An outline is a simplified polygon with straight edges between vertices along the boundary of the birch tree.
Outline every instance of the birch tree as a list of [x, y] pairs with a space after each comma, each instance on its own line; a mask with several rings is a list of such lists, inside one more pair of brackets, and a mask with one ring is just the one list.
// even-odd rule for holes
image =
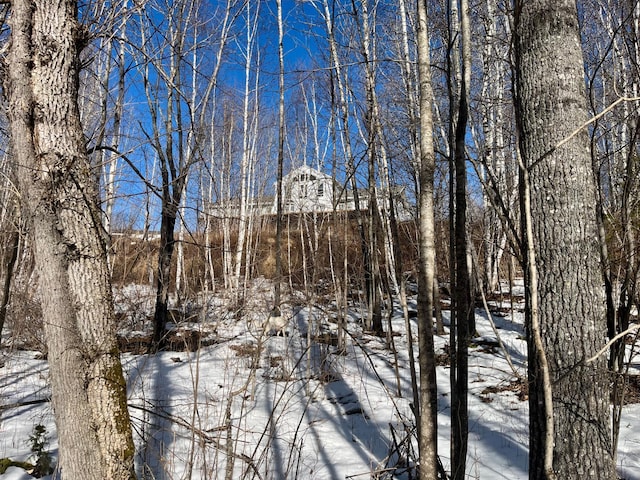
[[[125, 105], [125, 94], [127, 63], [127, 23], [132, 13], [126, 0], [119, 8], [105, 12], [107, 8], [106, 2], [97, 2], [95, 16], [104, 31], [96, 48], [96, 60], [92, 62], [99, 85], [97, 125], [97, 131], [91, 139], [90, 153], [96, 152], [100, 155], [96, 159], [101, 169], [101, 182], [104, 214], [103, 219], [106, 232], [112, 234], [112, 219], [117, 187], [117, 178], [121, 161], [120, 151], [123, 134], [123, 120]], [[86, 104], [95, 99], [95, 85], [89, 84], [83, 88]], [[113, 27], [113, 34], [108, 28]]]
[[419, 265], [418, 300], [420, 387], [419, 443], [420, 465], [420, 480], [436, 480], [438, 476], [437, 437], [437, 395], [432, 311], [433, 307], [433, 287], [435, 263], [435, 253], [434, 240], [435, 232], [433, 204], [435, 161], [433, 145], [433, 136], [432, 105], [433, 95], [431, 83], [430, 56], [426, 0], [417, 0], [417, 35], [420, 127], [419, 204]]
[[[260, 76], [255, 62], [259, 62], [257, 50], [257, 38], [260, 15], [260, 3], [247, 2], [244, 6], [245, 24], [245, 30], [244, 34], [245, 42], [241, 54], [244, 60], [244, 87], [242, 105], [242, 140], [239, 179], [239, 206], [237, 238], [231, 281], [231, 285], [237, 297], [240, 293], [240, 283], [243, 266], [247, 257], [247, 238], [250, 238], [251, 214], [249, 207], [252, 193], [256, 141], [259, 122], [258, 115], [258, 87]], [[245, 276], [249, 272], [245, 268]]]
[[276, 221], [275, 258], [276, 266], [274, 292], [274, 308], [272, 314], [275, 317], [280, 317], [282, 313], [280, 307], [281, 302], [282, 266], [282, 248], [283, 214], [282, 182], [283, 176], [285, 124], [285, 75], [284, 52], [284, 28], [282, 6], [282, 0], [277, 0], [278, 48], [279, 78], [278, 126], [278, 142], [276, 190]]
[[[374, 318], [378, 326], [381, 321], [379, 314], [379, 307], [374, 306], [377, 300], [373, 297], [376, 290], [374, 282], [370, 248], [367, 239], [367, 232], [357, 180], [356, 155], [354, 149], [353, 115], [351, 109], [354, 102], [352, 94], [354, 90], [350, 88], [348, 72], [341, 58], [337, 36], [339, 32], [336, 26], [336, 5], [330, 6], [328, 0], [323, 0], [321, 5], [314, 5], [324, 24], [330, 55], [329, 60], [334, 88], [332, 96], [332, 108], [336, 109], [336, 121], [335, 125], [339, 132], [338, 141], [342, 147], [346, 177], [344, 189], [337, 194], [341, 196], [347, 194], [346, 187], [347, 183], [351, 186], [355, 215], [357, 222], [362, 260], [367, 312], [366, 324], [369, 328], [373, 328]], [[357, 7], [352, 3], [352, 7]]]
[[127, 406], [126, 387], [120, 362], [115, 334], [115, 320], [104, 234], [95, 181], [86, 151], [78, 107], [79, 46], [87, 42], [87, 38], [77, 19], [78, 7], [75, 1], [67, 0], [57, 2], [18, 0], [12, 2], [10, 24], [12, 37], [8, 57], [6, 87], [8, 99], [12, 151], [18, 165], [18, 177], [25, 208], [29, 216], [34, 241], [36, 264], [43, 296], [43, 311], [54, 412], [60, 447], [59, 465], [65, 479], [135, 479], [133, 466], [134, 450]]
[[[474, 142], [481, 132], [482, 140], [476, 144], [482, 167], [478, 173], [483, 185], [484, 228], [483, 243], [484, 262], [483, 281], [486, 292], [493, 292], [498, 288], [500, 266], [506, 249], [509, 235], [514, 236], [509, 230], [504, 217], [512, 212], [511, 218], [516, 218], [517, 210], [515, 206], [517, 195], [517, 170], [514, 155], [514, 140], [508, 129], [508, 125], [512, 118], [513, 105], [508, 100], [508, 78], [510, 65], [509, 46], [511, 39], [508, 14], [501, 11], [494, 0], [487, 0], [484, 6], [481, 35], [482, 67], [482, 83], [479, 102], [480, 125], [473, 129]], [[501, 211], [501, 203], [506, 207]]]
[[[371, 12], [368, 0], [363, 0], [358, 7], [353, 10], [355, 19], [358, 25], [361, 55], [363, 60], [365, 100], [364, 126], [365, 130], [363, 137], [366, 146], [367, 166], [367, 184], [368, 191], [367, 214], [364, 218], [366, 231], [367, 262], [365, 264], [365, 276], [367, 280], [367, 299], [368, 317], [371, 329], [379, 334], [383, 332], [381, 306], [381, 288], [382, 280], [379, 254], [380, 250], [381, 233], [387, 234], [383, 240], [385, 250], [390, 257], [394, 250], [388, 246], [392, 240], [388, 229], [381, 230], [382, 223], [378, 184], [378, 171], [384, 172], [381, 176], [382, 186], [386, 183], [384, 173], [388, 173], [388, 164], [380, 117], [380, 108], [377, 93], [377, 67], [378, 61], [376, 49], [376, 28], [375, 21], [378, 14], [374, 7]], [[386, 185], [389, 194], [391, 189]], [[396, 274], [392, 274], [394, 281]]]

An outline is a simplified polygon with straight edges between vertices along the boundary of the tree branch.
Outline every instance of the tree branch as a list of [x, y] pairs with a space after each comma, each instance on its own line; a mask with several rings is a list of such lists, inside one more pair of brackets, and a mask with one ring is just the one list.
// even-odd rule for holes
[[585, 128], [592, 124], [621, 103], [626, 102], [635, 102], [640, 101], [640, 97], [633, 97], [621, 96], [614, 102], [599, 113], [595, 115], [578, 127], [570, 134], [553, 147], [546, 152], [537, 160], [527, 167], [529, 171], [551, 155], [557, 150], [566, 144]]
[[607, 344], [592, 357], [586, 360], [584, 363], [587, 364], [591, 363], [595, 361], [607, 351], [614, 343], [628, 334], [636, 330], [640, 329], [640, 324], [635, 324], [630, 327], [624, 331], [619, 333], [608, 341]]
[[87, 154], [90, 155], [98, 151], [104, 150], [109, 151], [116, 154], [125, 160], [125, 161], [131, 168], [137, 176], [141, 179], [154, 195], [156, 195], [160, 200], [162, 197], [158, 191], [158, 188], [147, 180], [140, 170], [135, 165], [126, 155], [120, 152], [115, 148], [109, 146], [103, 145], [97, 145], [87, 150]]

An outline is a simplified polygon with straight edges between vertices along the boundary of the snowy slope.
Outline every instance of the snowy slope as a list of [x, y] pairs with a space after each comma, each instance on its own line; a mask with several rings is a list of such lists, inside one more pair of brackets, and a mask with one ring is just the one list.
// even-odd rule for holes
[[[233, 313], [224, 299], [209, 298], [198, 323], [189, 324], [190, 328], [202, 329], [211, 344], [195, 352], [163, 352], [153, 356], [124, 353], [122, 358], [129, 385], [131, 413], [139, 452], [137, 460], [140, 477], [160, 479], [283, 478], [322, 479], [408, 478], [405, 467], [414, 465], [416, 448], [412, 422], [411, 391], [404, 320], [398, 308], [392, 320], [397, 358], [387, 340], [363, 333], [354, 310], [348, 324], [349, 336], [344, 354], [333, 345], [337, 325], [331, 321], [330, 305], [290, 307], [287, 336], [271, 336], [260, 330], [268, 311], [268, 296], [264, 285], [251, 294], [252, 308]], [[514, 480], [527, 478], [528, 406], [519, 377], [526, 377], [526, 345], [522, 335], [521, 305], [516, 305], [512, 319], [508, 301], [493, 321], [516, 370], [512, 371], [484, 309], [476, 310], [479, 336], [470, 350], [469, 370], [470, 392], [470, 424], [468, 478]], [[55, 458], [57, 445], [47, 387], [47, 363], [31, 351], [2, 352], [4, 365], [0, 370], [0, 458], [30, 459], [28, 439], [36, 424], [45, 425], [50, 437], [49, 448]], [[618, 458], [619, 474], [628, 480], [640, 480], [640, 405], [629, 405], [624, 409]], [[449, 431], [450, 419], [448, 366], [437, 368], [439, 400], [439, 452], [445, 468], [449, 468]], [[13, 466], [0, 478], [13, 480], [32, 478], [21, 469]], [[436, 337], [436, 348], [441, 354], [449, 338]], [[133, 302], [146, 306], [142, 297]], [[413, 319], [414, 339], [418, 330]]]

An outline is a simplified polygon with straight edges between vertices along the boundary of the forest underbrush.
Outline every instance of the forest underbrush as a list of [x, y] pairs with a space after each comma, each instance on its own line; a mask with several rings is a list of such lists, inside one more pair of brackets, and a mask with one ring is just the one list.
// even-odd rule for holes
[[[397, 301], [387, 319], [384, 335], [374, 335], [363, 328], [360, 306], [352, 302], [343, 319], [330, 297], [309, 298], [299, 292], [289, 294], [281, 314], [288, 320], [283, 332], [270, 331], [268, 321], [272, 305], [272, 283], [266, 279], [256, 279], [241, 296], [206, 293], [173, 305], [165, 349], [152, 355], [147, 349], [152, 329], [153, 289], [133, 284], [116, 291], [120, 346], [129, 394], [129, 405], [137, 451], [136, 466], [140, 479], [415, 479], [418, 459], [405, 321]], [[510, 298], [507, 294], [493, 295], [488, 308], [476, 307], [477, 335], [470, 344], [469, 375], [470, 436], [467, 479], [526, 479], [528, 466], [528, 396], [521, 284]], [[43, 441], [41, 448], [55, 466], [58, 445], [50, 397], [46, 354], [26, 347], [36, 345], [15, 340], [10, 329], [3, 340], [0, 374], [0, 459], [8, 459], [2, 479], [33, 479], [25, 465], [37, 462], [28, 440], [38, 428]], [[640, 361], [632, 352], [638, 345], [630, 339], [627, 346], [630, 356], [629, 385], [623, 410], [617, 460], [619, 476], [627, 480], [640, 480], [640, 407], [638, 395]], [[439, 455], [445, 470], [450, 470], [450, 396], [448, 354], [448, 300], [443, 298], [443, 318], [447, 334], [435, 337], [437, 358]], [[417, 339], [416, 317], [410, 314], [409, 325]], [[416, 311], [415, 298], [410, 298], [409, 313]]]

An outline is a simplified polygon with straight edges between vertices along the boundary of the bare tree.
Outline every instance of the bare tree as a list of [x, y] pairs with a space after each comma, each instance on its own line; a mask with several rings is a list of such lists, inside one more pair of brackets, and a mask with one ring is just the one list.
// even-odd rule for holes
[[9, 100], [9, 114], [13, 155], [17, 162], [20, 187], [33, 231], [36, 261], [41, 287], [46, 286], [46, 301], [42, 303], [52, 389], [52, 397], [60, 447], [60, 466], [66, 479], [135, 479], [133, 467], [134, 450], [126, 398], [126, 387], [120, 362], [115, 334], [115, 321], [104, 235], [95, 179], [90, 167], [78, 107], [78, 88], [79, 48], [87, 39], [77, 19], [78, 7], [75, 1], [68, 0], [59, 2], [18, 0], [13, 2], [10, 22], [12, 37], [7, 66], [6, 90]]
[[[452, 467], [452, 480], [462, 480], [465, 475], [468, 435], [468, 343], [475, 324], [475, 315], [470, 282], [471, 278], [467, 259], [468, 251], [467, 226], [467, 197], [466, 141], [469, 113], [469, 102], [471, 83], [471, 49], [469, 5], [467, 0], [461, 0], [458, 11], [461, 37], [461, 71], [454, 137], [455, 199], [455, 235], [452, 247], [455, 252], [455, 282], [453, 286], [453, 301], [456, 312], [451, 327], [451, 347], [456, 360], [452, 363], [451, 374], [452, 396], [452, 441], [451, 445]], [[453, 17], [450, 22], [459, 21]]]
[[[510, 86], [507, 82], [510, 65], [509, 50], [511, 35], [509, 24], [509, 15], [499, 9], [494, 0], [486, 0], [481, 16], [483, 28], [480, 32], [478, 50], [482, 51], [482, 84], [478, 101], [478, 107], [480, 125], [473, 129], [473, 135], [481, 165], [478, 174], [483, 184], [484, 221], [483, 250], [484, 261], [483, 286], [487, 292], [494, 292], [498, 287], [500, 267], [508, 242], [514, 239], [504, 215], [512, 213], [509, 218], [516, 218], [518, 208], [514, 208], [517, 198], [517, 171], [513, 146], [514, 138], [509, 132], [508, 125], [512, 117], [513, 105], [508, 100], [508, 90]], [[481, 133], [482, 141], [476, 141]], [[505, 206], [505, 210], [501, 210], [501, 204]]]
[[[530, 395], [530, 478], [593, 479], [617, 479], [610, 447], [611, 439], [609, 420], [609, 382], [605, 357], [587, 363], [598, 351], [606, 337], [605, 311], [598, 251], [595, 211], [596, 200], [586, 129], [587, 114], [584, 79], [584, 67], [576, 3], [571, 0], [516, 1], [516, 40], [517, 104], [522, 155], [530, 182], [531, 234], [538, 275], [536, 284], [541, 343], [532, 338], [533, 328], [528, 328]], [[552, 390], [553, 439], [549, 439], [549, 398], [543, 392]], [[548, 361], [548, 377], [541, 360], [544, 356]], [[552, 462], [546, 452], [552, 442]]]
[[[245, 244], [248, 233], [249, 217], [249, 205], [252, 180], [253, 142], [253, 127], [258, 120], [252, 117], [252, 73], [253, 61], [257, 48], [257, 29], [259, 22], [260, 3], [254, 4], [247, 2], [245, 6], [246, 14], [245, 35], [246, 41], [244, 55], [245, 62], [244, 69], [244, 87], [242, 123], [242, 139], [240, 173], [239, 181], [240, 185], [239, 216], [238, 234], [235, 252], [235, 258], [233, 280], [233, 287], [238, 295], [243, 261], [245, 254]], [[257, 105], [257, 91], [255, 91], [256, 98], [254, 105]], [[254, 81], [258, 82], [258, 73]]]
[[[105, 13], [106, 6], [105, 2], [97, 2], [95, 6], [96, 12], [96, 21], [105, 23], [99, 27], [104, 33], [100, 35], [95, 54], [96, 60], [92, 63], [99, 86], [98, 105], [99, 113], [96, 117], [95, 133], [90, 141], [94, 146], [90, 149], [100, 153], [98, 160], [101, 170], [102, 194], [104, 205], [104, 221], [105, 229], [108, 234], [112, 234], [112, 217], [116, 199], [117, 179], [119, 169], [121, 142], [123, 135], [123, 119], [125, 106], [125, 89], [127, 53], [127, 23], [133, 10], [129, 9], [127, 0], [119, 8]], [[95, 96], [95, 85], [88, 81], [84, 89], [85, 101], [88, 105]], [[88, 120], [90, 109], [87, 104], [85, 116]], [[108, 27], [113, 25], [114, 33], [109, 32]], [[115, 82], [115, 92], [112, 84]]]
[[[611, 339], [629, 327], [631, 310], [637, 303], [638, 279], [640, 267], [637, 256], [637, 237], [633, 223], [639, 200], [637, 186], [640, 173], [636, 160], [639, 154], [640, 123], [638, 119], [638, 100], [619, 102], [620, 96], [637, 97], [640, 91], [640, 81], [637, 74], [637, 67], [640, 61], [640, 6], [635, 2], [624, 2], [614, 7], [601, 0], [592, 0], [586, 3], [586, 8], [597, 13], [584, 23], [582, 33], [585, 50], [585, 64], [588, 77], [589, 109], [594, 120], [590, 135], [590, 149], [597, 190], [597, 212], [600, 252], [605, 288], [607, 311], [608, 334]], [[613, 410], [613, 430], [612, 453], [616, 455], [622, 407], [626, 388], [626, 343], [624, 337], [612, 344], [608, 364], [614, 379], [612, 388]]]
[[[178, 2], [159, 3], [153, 7], [165, 15], [152, 15], [150, 7], [145, 11], [140, 24], [140, 62], [149, 116], [150, 132], [146, 131], [145, 123], [141, 125], [158, 160], [162, 184], [155, 192], [161, 199], [160, 244], [156, 279], [157, 287], [154, 320], [154, 346], [160, 346], [165, 333], [168, 309], [172, 259], [176, 244], [174, 232], [191, 167], [201, 158], [205, 128], [208, 117], [211, 96], [217, 81], [221, 58], [220, 53], [216, 57], [217, 61], [204, 82], [198, 80], [206, 73], [200, 69], [198, 50], [210, 46], [210, 36], [201, 37], [198, 33], [203, 14], [200, 4], [194, 0], [182, 0]], [[218, 48], [218, 53], [224, 50], [228, 37], [228, 25], [234, 18], [231, 13], [234, 2], [229, 0], [223, 11]]]
[[276, 266], [274, 292], [274, 308], [272, 314], [275, 317], [281, 317], [281, 305], [282, 263], [282, 242], [283, 220], [283, 208], [282, 187], [284, 156], [285, 116], [285, 75], [284, 52], [284, 29], [282, 9], [282, 0], [277, 0], [278, 47], [279, 73], [279, 94], [278, 117], [278, 144], [276, 202], [277, 200], [276, 213], [276, 238], [275, 243]]
[[435, 232], [433, 203], [435, 162], [432, 133], [433, 128], [432, 107], [433, 94], [431, 85], [430, 56], [426, 0], [418, 0], [417, 31], [419, 96], [420, 131], [419, 200], [419, 257], [418, 308], [419, 330], [420, 398], [419, 432], [420, 476], [421, 480], [434, 480], [438, 478], [437, 435], [437, 395], [433, 330], [433, 286], [435, 271], [435, 251], [434, 242]]
[[365, 220], [365, 213], [361, 208], [363, 203], [359, 193], [357, 178], [357, 161], [354, 149], [353, 115], [351, 110], [354, 101], [351, 95], [352, 91], [349, 85], [348, 69], [341, 61], [337, 36], [335, 4], [330, 6], [328, 0], [323, 0], [321, 5], [315, 6], [323, 21], [329, 46], [332, 80], [336, 83], [332, 96], [333, 108], [337, 108], [336, 119], [336, 127], [339, 127], [340, 134], [339, 141], [343, 148], [343, 153], [345, 160], [346, 180], [344, 189], [338, 195], [346, 195], [346, 184], [351, 185], [356, 220], [358, 225], [358, 229], [362, 259], [367, 315], [366, 323], [368, 328], [381, 330], [381, 321], [379, 299], [377, 292], [377, 281], [372, 261]]

